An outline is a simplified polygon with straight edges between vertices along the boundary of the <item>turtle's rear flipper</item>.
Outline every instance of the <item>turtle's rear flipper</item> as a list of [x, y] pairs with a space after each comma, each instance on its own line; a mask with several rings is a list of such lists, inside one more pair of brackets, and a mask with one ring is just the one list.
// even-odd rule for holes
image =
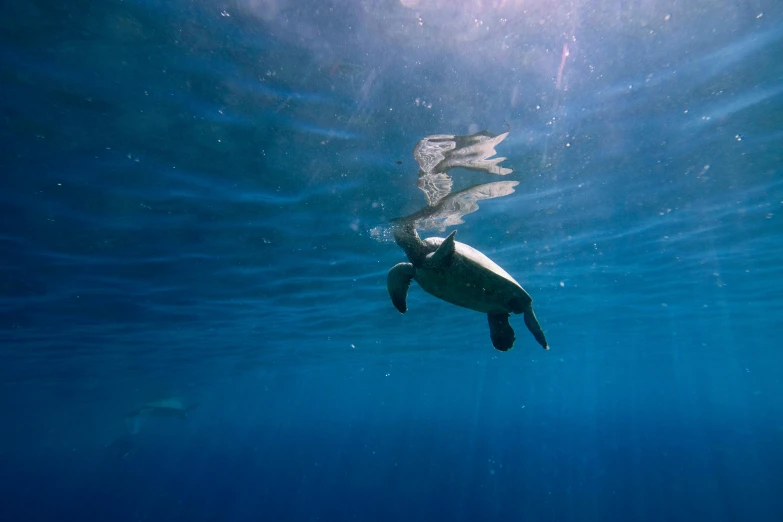
[[387, 277], [387, 289], [390, 295], [393, 304], [400, 313], [405, 313], [407, 310], [406, 300], [408, 289], [415, 272], [414, 266], [410, 263], [400, 263], [391, 268]]
[[514, 329], [509, 325], [509, 313], [502, 314], [488, 314], [488, 320], [490, 331], [490, 336], [494, 347], [500, 351], [506, 351], [512, 348], [515, 340]]
[[524, 321], [527, 327], [534, 336], [537, 341], [545, 350], [549, 350], [548, 343], [532, 308], [532, 306], [528, 306], [524, 312]]

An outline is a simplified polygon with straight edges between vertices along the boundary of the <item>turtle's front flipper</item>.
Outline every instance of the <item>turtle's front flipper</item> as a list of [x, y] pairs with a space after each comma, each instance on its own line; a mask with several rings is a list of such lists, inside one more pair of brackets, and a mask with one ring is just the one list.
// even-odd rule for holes
[[503, 351], [507, 351], [512, 348], [515, 340], [514, 330], [509, 323], [509, 313], [494, 314], [490, 313], [488, 317], [491, 338], [493, 346], [498, 350]]
[[527, 327], [534, 336], [537, 341], [545, 350], [550, 350], [547, 341], [533, 310], [531, 305], [528, 305], [524, 311], [524, 321]]
[[400, 263], [391, 268], [387, 277], [387, 288], [391, 298], [392, 302], [399, 312], [404, 313], [407, 311], [406, 300], [408, 289], [415, 272], [414, 266], [410, 263]]

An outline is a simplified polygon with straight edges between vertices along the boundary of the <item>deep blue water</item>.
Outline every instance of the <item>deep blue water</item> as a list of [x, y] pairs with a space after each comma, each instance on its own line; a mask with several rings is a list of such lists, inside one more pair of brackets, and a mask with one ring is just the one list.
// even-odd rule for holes
[[[302, 520], [783, 521], [783, 270], [783, 8], [776, 2], [338, 0], [331, 2], [280, 0], [132, 0], [4, 3], [0, 38], [0, 520]], [[518, 339], [508, 353], [493, 350], [484, 315], [437, 300], [413, 283], [405, 316], [394, 310], [386, 290], [386, 271], [406, 256], [389, 238], [390, 220], [425, 208], [412, 150], [427, 135], [508, 131], [496, 151], [518, 185], [505, 197], [484, 201], [456, 227], [421, 232], [424, 237], [458, 231], [457, 238], [489, 255], [529, 291], [552, 350], [542, 351], [517, 315], [510, 318]], [[452, 172], [454, 191], [498, 177], [459, 169]]]

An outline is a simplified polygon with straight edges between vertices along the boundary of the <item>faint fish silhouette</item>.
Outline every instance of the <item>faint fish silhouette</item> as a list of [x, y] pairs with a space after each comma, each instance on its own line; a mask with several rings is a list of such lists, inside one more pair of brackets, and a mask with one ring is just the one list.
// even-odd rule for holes
[[128, 413], [126, 417], [126, 424], [131, 435], [137, 434], [140, 430], [144, 419], [154, 417], [158, 418], [163, 417], [187, 418], [189, 412], [196, 408], [198, 403], [186, 406], [180, 398], [175, 397], [147, 403], [141, 407]]

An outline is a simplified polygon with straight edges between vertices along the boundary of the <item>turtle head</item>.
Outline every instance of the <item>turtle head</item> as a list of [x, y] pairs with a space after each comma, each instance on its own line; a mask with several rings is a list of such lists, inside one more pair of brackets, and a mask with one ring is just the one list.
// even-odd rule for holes
[[395, 226], [393, 230], [393, 234], [395, 241], [405, 252], [411, 263], [415, 266], [422, 266], [428, 252], [425, 245], [417, 234], [414, 224], [410, 222], [404, 222]]

